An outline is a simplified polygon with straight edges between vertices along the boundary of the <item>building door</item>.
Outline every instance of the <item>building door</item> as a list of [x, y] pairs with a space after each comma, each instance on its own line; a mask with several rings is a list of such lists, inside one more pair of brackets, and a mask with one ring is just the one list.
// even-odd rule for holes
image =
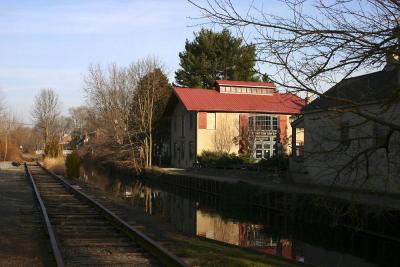
[[178, 164], [180, 168], [184, 167], [183, 164], [184, 166], [185, 152], [185, 144], [183, 140], [180, 145], [179, 161], [179, 164]]
[[261, 160], [262, 159], [267, 159], [272, 157], [275, 153], [276, 137], [265, 137], [261, 139], [256, 139], [254, 145], [254, 156], [257, 161]]

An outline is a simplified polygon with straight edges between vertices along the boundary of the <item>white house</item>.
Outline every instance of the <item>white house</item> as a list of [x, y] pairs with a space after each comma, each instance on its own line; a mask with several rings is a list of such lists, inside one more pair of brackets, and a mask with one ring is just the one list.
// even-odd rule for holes
[[306, 182], [330, 185], [348, 186], [383, 191], [400, 192], [400, 74], [398, 67], [388, 65], [384, 70], [347, 79], [330, 89], [303, 109], [303, 115], [291, 124], [293, 128], [304, 127], [304, 158], [299, 159], [293, 156], [291, 167], [294, 178]]

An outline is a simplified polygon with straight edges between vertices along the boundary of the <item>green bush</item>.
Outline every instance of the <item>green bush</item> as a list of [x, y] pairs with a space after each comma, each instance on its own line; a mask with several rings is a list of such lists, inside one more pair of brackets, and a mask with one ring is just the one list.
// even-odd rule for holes
[[78, 178], [80, 174], [80, 160], [78, 155], [76, 151], [74, 151], [66, 157], [65, 166], [66, 164], [66, 174], [68, 178]]
[[248, 154], [242, 154], [240, 155], [239, 156], [239, 157], [244, 164], [254, 164], [256, 161], [254, 157], [252, 155]]
[[201, 155], [199, 157], [198, 155], [198, 160], [201, 165], [207, 167], [213, 167], [222, 166], [233, 165], [250, 164], [255, 162], [253, 157], [249, 155], [237, 155], [234, 153], [219, 152], [203, 151]]

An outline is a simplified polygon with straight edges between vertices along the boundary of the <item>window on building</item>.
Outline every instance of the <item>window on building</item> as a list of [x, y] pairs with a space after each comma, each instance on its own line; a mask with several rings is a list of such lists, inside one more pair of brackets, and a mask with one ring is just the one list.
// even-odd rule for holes
[[181, 136], [184, 137], [185, 135], [185, 117], [183, 114], [181, 117]]
[[193, 160], [194, 158], [194, 153], [195, 155], [194, 149], [195, 151], [194, 146], [194, 142], [190, 141], [189, 144], [189, 156], [190, 160]]
[[380, 146], [384, 145], [386, 140], [387, 130], [385, 126], [377, 122], [375, 122], [373, 128], [374, 133], [375, 143], [376, 146]]
[[350, 126], [348, 122], [342, 122], [340, 126], [340, 140], [341, 144], [345, 145], [349, 145], [350, 140], [349, 138], [350, 130]]
[[178, 151], [178, 147], [177, 143], [174, 143], [173, 153], [174, 155], [173, 154], [174, 159], [177, 159]]
[[260, 143], [258, 144], [256, 144], [255, 147], [255, 158], [257, 159], [261, 159], [263, 156], [262, 144]]
[[278, 130], [278, 118], [276, 117], [272, 117], [272, 130]]
[[207, 113], [207, 129], [211, 130], [215, 130], [216, 128], [216, 113]]
[[173, 128], [175, 134], [177, 130], [177, 119], [175, 116], [173, 119]]
[[181, 159], [184, 159], [185, 157], [185, 144], [182, 140], [181, 145]]
[[261, 121], [262, 121], [262, 128], [266, 130], [270, 130], [272, 129], [271, 122], [272, 120], [270, 116], [259, 116], [258, 120]]
[[251, 130], [258, 131], [277, 130], [278, 128], [278, 118], [273, 116], [267, 115], [254, 115], [249, 117], [249, 129]]

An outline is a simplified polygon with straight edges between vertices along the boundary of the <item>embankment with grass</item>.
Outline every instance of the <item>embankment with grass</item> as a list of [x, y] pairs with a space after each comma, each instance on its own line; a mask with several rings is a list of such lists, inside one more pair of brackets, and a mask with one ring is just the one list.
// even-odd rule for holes
[[51, 158], [47, 157], [42, 160], [43, 165], [48, 169], [57, 174], [61, 175], [65, 175], [66, 171], [65, 166], [65, 158], [62, 156], [55, 158]]

